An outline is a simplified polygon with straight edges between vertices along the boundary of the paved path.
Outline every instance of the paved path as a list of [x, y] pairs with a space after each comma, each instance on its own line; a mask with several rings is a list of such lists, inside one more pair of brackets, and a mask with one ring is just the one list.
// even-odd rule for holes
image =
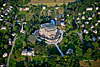
[[55, 45], [62, 56], [63, 58], [64, 56], [64, 55], [56, 43]]
[[56, 42], [51, 42], [53, 43], [49, 42], [45, 42], [48, 44], [54, 44], [62, 56], [63, 58], [64, 55], [62, 51], [60, 49], [57, 44], [61, 42], [63, 38], [63, 35], [64, 31], [60, 30], [61, 36], [61, 38]]
[[60, 30], [61, 36], [61, 38], [56, 42], [51, 42], [53, 43], [47, 42], [45, 43], [50, 44], [54, 44], [62, 56], [63, 58], [64, 55], [62, 51], [60, 49], [57, 44], [61, 42], [63, 38], [63, 35], [64, 31]]
[[83, 40], [82, 33], [76, 32], [80, 38], [81, 42], [85, 44]]
[[[64, 55], [62, 51], [60, 49], [57, 44], [61, 42], [63, 38], [63, 35], [64, 31], [60, 30], [61, 36], [59, 40], [55, 42], [47, 42], [47, 41], [44, 43], [50, 44], [48, 45], [53, 44], [55, 45], [62, 56], [63, 58]], [[40, 42], [42, 41], [40, 39], [36, 39]], [[34, 33], [35, 34], [37, 31]]]
[[77, 33], [82, 43], [83, 43], [90, 47], [95, 48], [95, 47], [90, 44], [91, 43], [86, 44], [84, 39], [83, 38], [82, 33], [80, 33], [76, 31], [72, 31], [72, 32]]
[[12, 47], [8, 57], [7, 64], [6, 66], [9, 67], [9, 63], [10, 57], [12, 53], [15, 43], [17, 35], [14, 37], [14, 39], [12, 43]]
[[91, 43], [86, 44], [82, 36], [82, 33], [76, 32], [80, 38], [81, 42], [85, 44], [90, 47], [95, 48], [95, 47], [90, 44]]

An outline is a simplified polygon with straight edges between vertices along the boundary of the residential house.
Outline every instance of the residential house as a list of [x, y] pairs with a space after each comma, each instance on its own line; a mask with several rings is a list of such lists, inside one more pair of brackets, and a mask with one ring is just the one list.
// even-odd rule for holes
[[4, 3], [3, 6], [6, 6], [6, 3]]
[[23, 24], [26, 24], [26, 22], [23, 22]]
[[0, 62], [0, 67], [5, 67], [5, 64], [1, 63]]
[[11, 44], [12, 46], [12, 39], [10, 37], [8, 41], [10, 46]]
[[6, 27], [1, 27], [1, 30], [6, 30]]
[[94, 4], [98, 4], [98, 2], [94, 2]]
[[83, 32], [87, 34], [88, 34], [88, 30], [84, 29], [84, 31]]
[[100, 40], [100, 36], [99, 35], [98, 40]]
[[34, 49], [32, 48], [28, 49], [30, 50], [24, 49], [21, 54], [21, 55], [26, 56], [35, 56], [34, 53]]
[[10, 11], [13, 9], [9, 8], [7, 9]]
[[5, 52], [3, 55], [3, 57], [7, 57], [8, 54]]
[[1, 14], [1, 17], [3, 17], [5, 16]]
[[88, 24], [90, 23], [87, 21], [83, 23]]
[[69, 14], [66, 15], [69, 17]]
[[7, 16], [8, 14], [8, 12], [3, 13]]
[[100, 23], [100, 20], [98, 20], [98, 23]]
[[11, 8], [13, 8], [13, 6], [8, 6]]
[[7, 25], [11, 22], [6, 21], [5, 25]]
[[82, 28], [83, 27], [86, 25], [82, 24]]
[[93, 30], [93, 33], [97, 34], [97, 30]]
[[61, 26], [65, 26], [65, 23], [63, 22], [61, 22]]
[[27, 49], [24, 49], [21, 54], [22, 55], [26, 56], [27, 54]]
[[77, 16], [77, 20], [80, 20], [79, 16], [78, 18]]
[[0, 18], [0, 21], [2, 21], [4, 20]]
[[20, 7], [20, 11], [28, 11], [29, 9], [29, 7], [25, 7], [25, 8]]
[[75, 19], [75, 17], [72, 18]]
[[85, 13], [85, 11], [83, 11], [83, 16]]
[[29, 9], [29, 7], [26, 7], [25, 10], [28, 11]]
[[65, 22], [63, 21], [58, 21], [57, 20], [56, 25], [65, 26]]
[[95, 27], [94, 26], [92, 23], [91, 28], [91, 29]]
[[100, 15], [100, 12], [97, 13]]
[[64, 21], [66, 19], [61, 19], [61, 21]]
[[9, 14], [8, 16], [7, 14], [7, 19], [10, 18]]
[[13, 31], [12, 36], [15, 36], [17, 34], [14, 32]]
[[85, 16], [82, 16], [83, 21], [85, 18]]
[[20, 7], [20, 11], [26, 10], [25, 9], [25, 8]]
[[10, 11], [8, 8], [7, 10], [8, 14]]
[[44, 6], [41, 8], [44, 10], [47, 8]]
[[76, 23], [80, 23], [81, 21], [80, 20]]
[[61, 26], [65, 26], [65, 22], [64, 19], [61, 19], [60, 24]]
[[57, 21], [57, 18], [54, 19]]
[[86, 11], [92, 11], [94, 9], [92, 7], [88, 7], [87, 9], [86, 7]]
[[1, 9], [2, 10], [4, 10], [3, 6]]
[[96, 7], [96, 10], [100, 9], [98, 8], [100, 7]]
[[88, 20], [92, 20], [92, 17], [89, 17]]
[[97, 24], [99, 23], [95, 23], [95, 26], [99, 25]]
[[17, 21], [16, 19], [16, 22], [20, 22], [19, 18]]
[[81, 13], [78, 13], [79, 16], [81, 16]]
[[93, 12], [92, 17], [95, 17], [95, 14]]
[[55, 9], [59, 9], [59, 7], [55, 7]]

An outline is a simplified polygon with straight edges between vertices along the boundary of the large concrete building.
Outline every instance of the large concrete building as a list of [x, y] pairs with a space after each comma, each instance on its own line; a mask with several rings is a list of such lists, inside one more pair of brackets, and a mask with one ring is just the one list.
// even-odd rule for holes
[[40, 39], [45, 39], [45, 43], [50, 44], [54, 44], [57, 48], [60, 53], [61, 53], [62, 57], [64, 56], [64, 55], [60, 49], [57, 45], [57, 44], [61, 42], [63, 38], [63, 33], [65, 32], [57, 28], [56, 27], [54, 24], [50, 23], [44, 23], [46, 24], [42, 24], [39, 30], [37, 30], [33, 33], [37, 36], [37, 39], [40, 43], [42, 40]]
[[60, 36], [60, 32], [59, 29], [56, 28], [56, 26], [50, 23], [45, 23], [44, 25], [43, 23], [37, 33], [37, 37], [38, 35], [39, 37], [44, 39], [50, 42], [57, 41], [59, 36]]

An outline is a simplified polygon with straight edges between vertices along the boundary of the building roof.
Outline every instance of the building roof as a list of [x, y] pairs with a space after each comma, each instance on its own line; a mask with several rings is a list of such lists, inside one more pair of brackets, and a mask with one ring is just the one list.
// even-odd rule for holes
[[56, 26], [50, 23], [44, 23], [46, 24], [42, 24], [41, 27], [41, 28], [45, 28], [55, 30], [56, 28]]
[[54, 20], [50, 20], [50, 23], [54, 25], [56, 25], [56, 22]]
[[1, 63], [3, 64], [0, 63], [0, 67], [5, 67], [5, 64]]
[[21, 54], [21, 55], [28, 56], [36, 56], [34, 54], [34, 50], [35, 49], [31, 48], [28, 50], [29, 49], [24, 49]]
[[7, 55], [9, 54], [5, 53], [4, 52], [3, 57], [7, 57]]
[[87, 21], [83, 23], [87, 24], [90, 22]]
[[93, 9], [93, 7], [89, 7], [85, 9], [88, 11], [92, 11]]

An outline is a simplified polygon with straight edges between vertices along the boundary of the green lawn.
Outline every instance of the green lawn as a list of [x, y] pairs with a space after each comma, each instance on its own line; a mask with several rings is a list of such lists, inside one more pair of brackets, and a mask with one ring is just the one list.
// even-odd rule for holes
[[76, 54], [79, 54], [77, 55], [82, 56], [82, 53], [83, 55], [82, 49], [78, 48], [76, 48]]
[[17, 15], [24, 14], [26, 14], [26, 11], [21, 11], [17, 13]]
[[78, 31], [76, 30], [71, 30], [73, 31], [69, 31], [68, 34], [69, 35], [73, 34], [71, 33], [76, 33]]
[[33, 12], [32, 14], [29, 10], [29, 14], [27, 11], [21, 11], [16, 14], [18, 15], [25, 15], [24, 18], [26, 18], [26, 21], [30, 21], [31, 17], [32, 19]]

